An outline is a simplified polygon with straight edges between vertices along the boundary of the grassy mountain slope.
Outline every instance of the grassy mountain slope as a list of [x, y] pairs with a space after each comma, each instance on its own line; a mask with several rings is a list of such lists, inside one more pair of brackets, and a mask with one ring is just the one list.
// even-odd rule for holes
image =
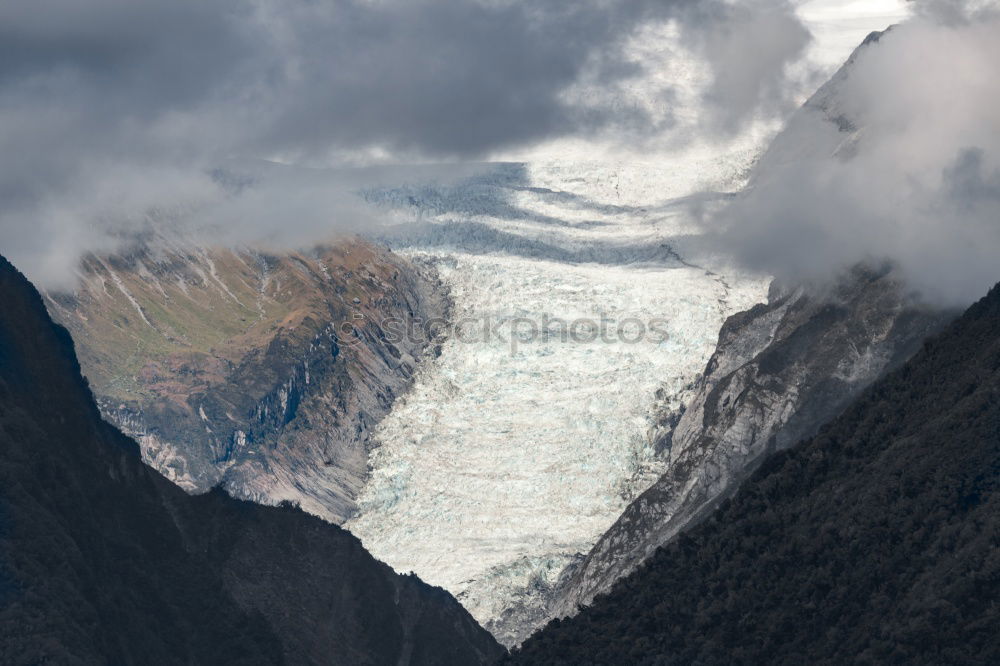
[[354, 238], [305, 252], [264, 254], [253, 250], [208, 249], [153, 239], [113, 255], [84, 258], [80, 286], [73, 293], [45, 293], [46, 303], [54, 318], [69, 329], [79, 350], [82, 365], [105, 416], [140, 442], [146, 461], [189, 491], [202, 492], [220, 483], [239, 497], [270, 503], [289, 499], [336, 523], [349, 515], [367, 468], [369, 428], [387, 411], [395, 396], [407, 388], [425, 340], [387, 340], [382, 322], [393, 320], [405, 325], [440, 314], [444, 304], [418, 268], [396, 255]]

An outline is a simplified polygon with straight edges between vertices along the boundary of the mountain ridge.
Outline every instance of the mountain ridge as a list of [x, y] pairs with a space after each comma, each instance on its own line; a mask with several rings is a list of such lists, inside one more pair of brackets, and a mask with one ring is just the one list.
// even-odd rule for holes
[[53, 324], [37, 291], [5, 260], [0, 260], [0, 582], [0, 661], [7, 663], [232, 663], [455, 664], [488, 663], [503, 651], [450, 595], [374, 560], [353, 535], [289, 506], [267, 507], [233, 499], [219, 489], [193, 498], [141, 462], [139, 446], [102, 420], [65, 329]]
[[706, 520], [659, 549], [650, 560], [573, 618], [553, 621], [514, 653], [508, 664], [619, 664], [841, 663], [988, 664], [1000, 660], [1000, 616], [995, 600], [1000, 587], [1000, 340], [1000, 284], [940, 334], [926, 341], [911, 360], [870, 387], [841, 415], [812, 438], [773, 455]]
[[688, 526], [706, 518], [768, 454], [793, 445], [839, 413], [858, 393], [887, 370], [899, 365], [918, 349], [922, 340], [945, 324], [953, 315], [909, 300], [891, 267], [876, 270], [858, 267], [829, 292], [773, 289], [769, 302], [729, 318], [720, 335], [719, 346], [684, 405], [666, 404], [658, 418], [663, 425], [657, 440], [658, 447], [667, 451], [668, 467], [664, 475], [632, 503], [575, 570], [567, 573], [554, 597], [553, 615], [566, 616], [614, 583]]
[[81, 280], [75, 291], [44, 293], [52, 317], [70, 329], [104, 415], [141, 443], [145, 460], [190, 492], [203, 492], [220, 483], [235, 495], [270, 505], [287, 499], [332, 522], [341, 523], [355, 510], [355, 497], [366, 476], [371, 429], [406, 388], [430, 341], [412, 335], [389, 341], [384, 322], [397, 320], [402, 328], [442, 315], [448, 302], [430, 273], [397, 255], [359, 239], [344, 239], [309, 251], [280, 253], [249, 249], [204, 248], [153, 236], [107, 256], [86, 255], [81, 262]]

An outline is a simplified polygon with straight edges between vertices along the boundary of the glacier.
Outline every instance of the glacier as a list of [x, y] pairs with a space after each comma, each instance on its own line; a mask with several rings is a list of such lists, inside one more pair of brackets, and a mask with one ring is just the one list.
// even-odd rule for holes
[[[345, 525], [377, 558], [454, 593], [479, 622], [510, 646], [545, 620], [545, 598], [637, 496], [662, 474], [667, 456], [655, 446], [654, 404], [680, 400], [706, 366], [726, 317], [766, 300], [769, 277], [745, 273], [711, 250], [697, 213], [721, 204], [744, 185], [747, 173], [776, 128], [758, 123], [724, 142], [694, 137], [645, 160], [566, 143], [533, 150], [529, 160], [481, 165], [476, 174], [447, 183], [403, 185], [365, 191], [365, 198], [397, 223], [382, 236], [393, 249], [433, 268], [451, 296], [450, 326], [434, 358], [420, 366], [412, 390], [398, 401], [375, 429], [368, 479], [358, 499], [358, 511]], [[799, 4], [800, 14], [816, 36], [809, 58], [814, 67], [837, 66], [866, 33], [906, 16], [901, 3], [884, 0], [866, 4], [815, 0]], [[568, 340], [551, 321], [605, 323], [610, 335]], [[697, 101], [698, 67], [682, 64], [678, 98], [691, 106]], [[675, 132], [697, 132], [697, 109], [688, 108]], [[645, 335], [617, 335], [621, 323], [646, 327]]]
[[[506, 164], [447, 189], [413, 188], [371, 194], [371, 199], [410, 213], [422, 222], [403, 227], [402, 237], [388, 238], [396, 250], [433, 265], [452, 296], [451, 322], [465, 325], [444, 338], [438, 358], [422, 367], [411, 390], [376, 428], [369, 479], [358, 500], [358, 514], [346, 525], [377, 558], [453, 592], [487, 628], [515, 604], [528, 607], [610, 526], [628, 503], [663, 473], [663, 460], [651, 443], [652, 409], [657, 392], [677, 395], [698, 376], [714, 349], [723, 320], [765, 298], [768, 279], [739, 272], [702, 248], [685, 198], [697, 192], [732, 190], [743, 170], [737, 155], [733, 160], [711, 158], [676, 169], [668, 165]], [[563, 334], [560, 322], [577, 323], [576, 336]]]

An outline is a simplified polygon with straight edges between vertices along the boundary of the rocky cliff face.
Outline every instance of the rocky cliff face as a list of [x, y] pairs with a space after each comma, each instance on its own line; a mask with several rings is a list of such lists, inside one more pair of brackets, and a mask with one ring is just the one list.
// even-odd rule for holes
[[232, 499], [219, 489], [193, 498], [142, 463], [137, 444], [103, 421], [80, 370], [69, 334], [49, 320], [41, 298], [21, 275], [0, 257], [0, 664], [371, 664], [488, 664], [504, 652], [450, 595], [411, 576], [400, 576], [374, 558], [347, 532], [289, 506], [269, 507]]
[[187, 490], [200, 493], [220, 483], [236, 496], [268, 504], [288, 500], [338, 524], [350, 515], [367, 470], [370, 429], [388, 410], [396, 396], [406, 389], [427, 341], [414, 336], [389, 337], [386, 321], [395, 322], [396, 330], [442, 314], [446, 304], [426, 272], [398, 256], [356, 239], [305, 253], [268, 254], [249, 250], [210, 250], [156, 239], [111, 256], [89, 256], [83, 261], [81, 285], [75, 293], [46, 293], [46, 302], [54, 318], [70, 330], [80, 350], [81, 363], [106, 417], [140, 442], [145, 460]]
[[631, 571], [679, 532], [713, 511], [767, 456], [815, 433], [819, 426], [839, 414], [852, 399], [886, 371], [900, 364], [919, 348], [920, 342], [944, 324], [951, 316], [909, 300], [889, 268], [876, 270], [857, 268], [830, 292], [814, 293], [801, 288], [785, 292], [773, 287], [769, 302], [730, 318], [721, 331], [719, 344], [701, 379], [693, 386], [685, 408], [666, 404], [657, 418], [661, 426], [656, 443], [668, 453], [668, 470], [656, 483], [633, 502], [566, 580], [555, 605], [555, 615], [568, 615]]

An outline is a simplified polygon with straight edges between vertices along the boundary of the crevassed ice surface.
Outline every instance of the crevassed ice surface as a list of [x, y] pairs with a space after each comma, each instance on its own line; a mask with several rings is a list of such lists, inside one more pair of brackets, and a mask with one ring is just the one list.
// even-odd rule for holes
[[[453, 326], [438, 358], [422, 367], [413, 388], [378, 426], [369, 480], [360, 497], [358, 514], [346, 525], [377, 558], [451, 591], [489, 629], [507, 609], [528, 606], [617, 519], [629, 500], [658, 477], [662, 464], [647, 435], [656, 390], [675, 396], [705, 368], [724, 318], [765, 299], [766, 278], [741, 274], [708, 252], [690, 212], [719, 198], [698, 193], [736, 191], [771, 130], [757, 126], [721, 147], [688, 138], [654, 163], [617, 162], [572, 141], [532, 151], [530, 162], [491, 165], [475, 176], [448, 185], [402, 187], [366, 193], [369, 199], [408, 223], [388, 239], [396, 250], [434, 264], [454, 299]], [[883, 28], [904, 14], [895, 0], [880, 0], [878, 6], [813, 0], [798, 4], [816, 39], [812, 61], [825, 68], [839, 64], [870, 30]], [[652, 50], [666, 55], [660, 77], [675, 85], [675, 99], [695, 100], [699, 68], [656, 41]], [[697, 132], [697, 110], [689, 103], [676, 114], [680, 131]], [[606, 335], [591, 341], [584, 323], [605, 327]], [[577, 323], [577, 337], [563, 337], [559, 322]], [[648, 328], [639, 340], [636, 321]], [[587, 155], [600, 157], [599, 161], [580, 162]]]
[[434, 262], [454, 301], [453, 327], [436, 360], [423, 368], [414, 386], [377, 428], [369, 480], [360, 498], [358, 515], [346, 525], [376, 557], [454, 593], [484, 625], [536, 588], [552, 584], [559, 572], [608, 528], [630, 500], [662, 473], [661, 463], [646, 437], [656, 389], [677, 393], [705, 368], [724, 318], [763, 299], [766, 280], [736, 274], [699, 253], [696, 232], [677, 198], [738, 175], [742, 152], [730, 162], [713, 158], [683, 168], [593, 165], [502, 165], [445, 191], [416, 188], [381, 194], [394, 205], [407, 206], [424, 221], [395, 243], [405, 253]]

